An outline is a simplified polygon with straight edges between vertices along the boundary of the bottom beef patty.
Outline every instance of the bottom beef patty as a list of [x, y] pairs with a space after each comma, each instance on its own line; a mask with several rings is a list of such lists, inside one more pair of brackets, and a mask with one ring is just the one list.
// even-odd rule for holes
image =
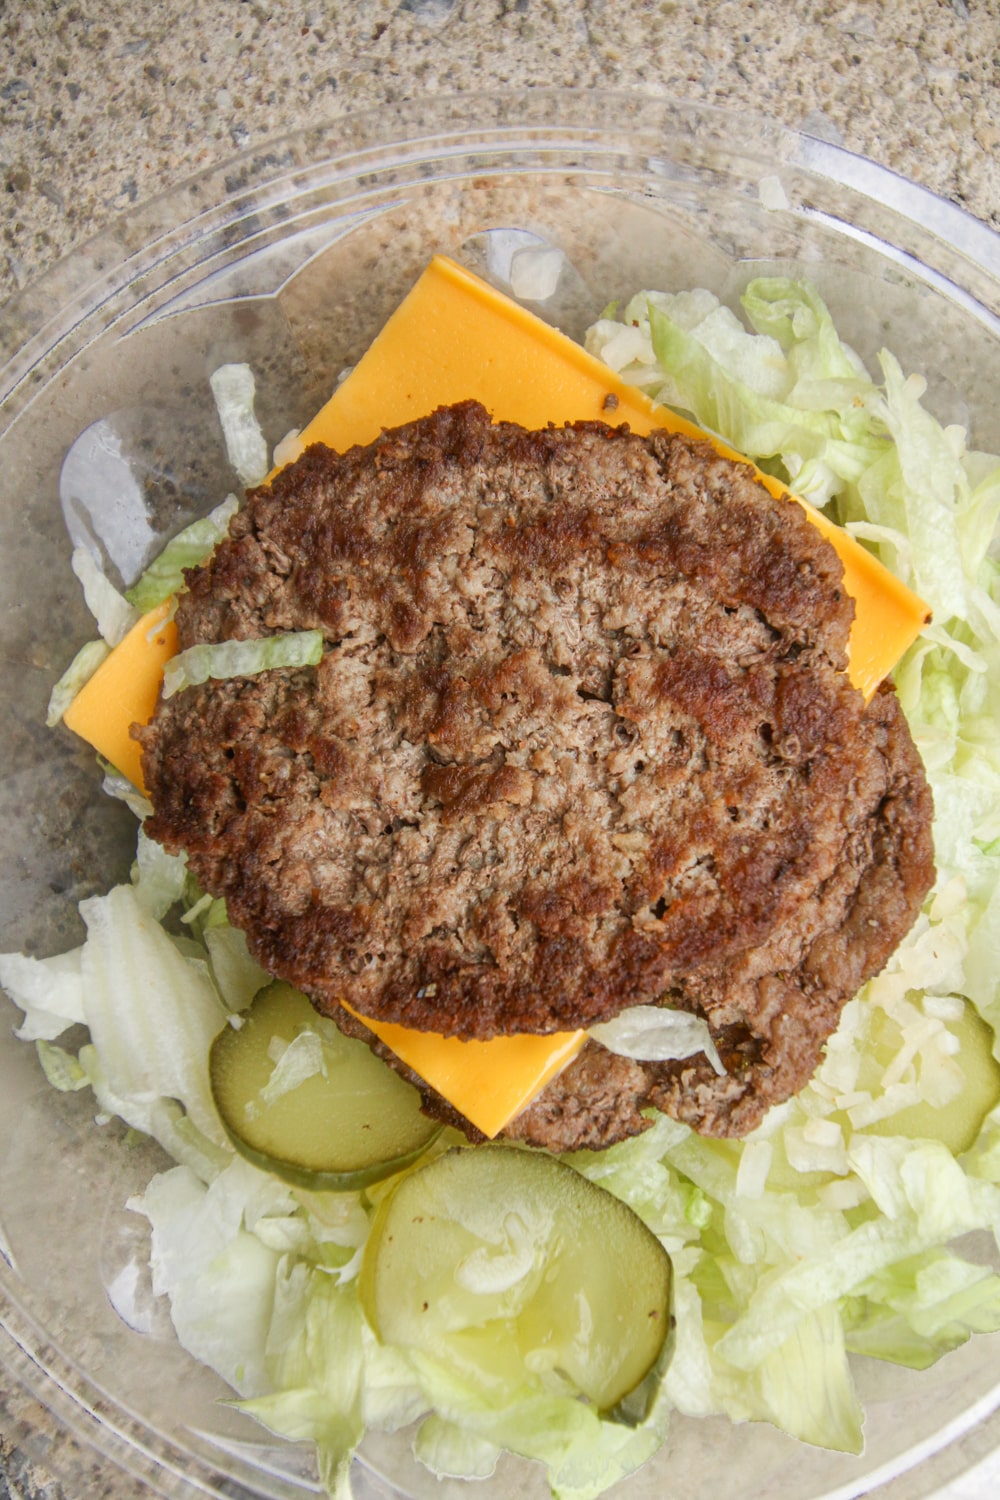
[[[298, 985], [348, 1030], [367, 1032], [340, 1009], [471, 1039], [589, 1025], [638, 1004], [679, 1007], [706, 1018], [727, 1071], [719, 1077], [705, 1056], [657, 1065], [624, 1060], [592, 1042], [506, 1132], [553, 1149], [604, 1145], [645, 1128], [640, 1110], [651, 1104], [709, 1134], [742, 1134], [808, 1080], [845, 1001], [883, 965], [911, 924], [932, 880], [930, 796], [909, 731], [890, 687], [865, 704], [844, 673], [852, 610], [837, 555], [795, 503], [772, 498], [747, 467], [667, 431], [642, 438], [595, 422], [531, 433], [464, 402], [340, 455], [316, 446], [268, 486], [252, 491], [211, 561], [190, 573], [176, 613], [181, 646], [319, 628], [326, 644], [321, 665], [193, 686], [163, 702], [139, 737], [154, 813], [146, 828], [169, 849], [186, 849], [193, 873], [227, 908], [264, 967]], [[420, 1083], [428, 1109], [449, 1117], [451, 1108]]]

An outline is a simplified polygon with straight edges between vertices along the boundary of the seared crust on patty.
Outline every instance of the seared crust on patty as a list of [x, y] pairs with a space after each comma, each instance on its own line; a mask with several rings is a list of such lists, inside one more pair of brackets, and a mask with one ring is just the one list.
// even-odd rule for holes
[[[576, 1058], [501, 1134], [557, 1152], [604, 1148], [647, 1129], [651, 1121], [640, 1112], [655, 1107], [708, 1136], [743, 1136], [758, 1124], [769, 1107], [792, 1096], [808, 1082], [819, 1063], [824, 1042], [837, 1025], [843, 1004], [870, 977], [881, 970], [912, 922], [933, 876], [930, 836], [931, 801], [918, 756], [894, 694], [886, 686], [867, 709], [886, 769], [885, 792], [875, 815], [858, 834], [837, 879], [819, 892], [798, 926], [766, 946], [703, 973], [665, 998], [664, 1002], [705, 1013], [727, 1070], [720, 1078], [703, 1055], [673, 1062], [640, 1062], [611, 1053], [591, 1039]], [[341, 1009], [335, 1017], [342, 1031], [365, 1040], [422, 1092], [426, 1112], [480, 1139], [458, 1112], [379, 1042], [363, 1024]], [[824, 927], [824, 905], [843, 914], [839, 925]], [[859, 864], [865, 868], [860, 881], [854, 878]]]
[[[531, 433], [464, 402], [339, 456], [318, 446], [248, 499], [210, 563], [190, 573], [176, 613], [181, 645], [319, 627], [327, 645], [320, 667], [206, 684], [164, 702], [140, 737], [154, 813], [147, 830], [170, 849], [184, 848], [204, 888], [223, 897], [258, 960], [334, 1014], [342, 998], [361, 1014], [464, 1037], [565, 1029], [609, 1018], [628, 1005], [669, 1003], [707, 1016], [728, 1068], [724, 1080], [701, 1062], [627, 1066], [632, 1113], [648, 1102], [717, 1133], [743, 1133], [769, 1102], [802, 1086], [847, 997], [882, 964], [909, 926], [932, 877], [929, 795], [903, 719], [889, 690], [866, 706], [843, 672], [852, 611], [837, 555], [795, 503], [772, 499], [748, 467], [665, 431], [643, 438], [595, 422]], [[592, 1061], [593, 1043], [521, 1118], [527, 1140], [557, 1130], [579, 1076], [620, 1067]]]

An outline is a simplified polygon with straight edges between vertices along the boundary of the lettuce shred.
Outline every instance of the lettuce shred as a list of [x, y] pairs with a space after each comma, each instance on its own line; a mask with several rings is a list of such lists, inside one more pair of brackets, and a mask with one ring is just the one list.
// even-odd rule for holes
[[625, 1009], [611, 1020], [590, 1027], [588, 1034], [608, 1050], [620, 1055], [641, 1060], [669, 1060], [687, 1058], [703, 1052], [719, 1076], [726, 1072], [705, 1019], [687, 1012], [654, 1006], [633, 1006]]
[[[538, 1392], [496, 1405], [453, 1373], [374, 1339], [355, 1296], [360, 1258], [378, 1193], [320, 1195], [289, 1188], [234, 1155], [215, 1114], [204, 1065], [210, 1038], [265, 980], [216, 903], [206, 903], [180, 862], [141, 842], [132, 883], [84, 903], [88, 939], [77, 953], [47, 960], [0, 956], [0, 980], [25, 1014], [19, 1035], [35, 1041], [56, 1088], [92, 1087], [101, 1107], [158, 1139], [177, 1163], [131, 1205], [151, 1222], [155, 1287], [169, 1297], [180, 1342], [235, 1386], [244, 1407], [277, 1434], [315, 1442], [322, 1482], [331, 1496], [349, 1496], [351, 1456], [364, 1431], [419, 1423], [414, 1452], [436, 1475], [487, 1476], [504, 1448], [539, 1460], [563, 1500], [588, 1500], [646, 1460], [662, 1441], [672, 1412], [768, 1421], [806, 1442], [859, 1453], [863, 1415], [850, 1368], [852, 1352], [921, 1369], [977, 1332], [1000, 1329], [1000, 1278], [964, 1237], [978, 1230], [1000, 1243], [1000, 735], [1000, 571], [994, 537], [1000, 506], [1000, 459], [970, 451], [959, 428], [942, 428], [920, 403], [924, 385], [883, 352], [877, 383], [839, 338], [824, 303], [808, 284], [775, 277], [750, 283], [743, 304], [750, 330], [708, 292], [638, 294], [616, 319], [614, 306], [588, 331], [587, 345], [630, 382], [689, 414], [832, 513], [928, 599], [936, 618], [900, 664], [895, 681], [935, 794], [938, 879], [918, 921], [885, 970], [848, 1004], [813, 1081], [741, 1142], [705, 1139], [653, 1112], [647, 1133], [600, 1153], [575, 1153], [571, 1165], [628, 1203], [669, 1250], [675, 1275], [670, 1357], [615, 1414]], [[75, 1054], [55, 1042], [80, 1022], [91, 1037]], [[180, 937], [158, 922], [168, 908], [181, 911]]]
[[268, 446], [255, 414], [255, 380], [250, 365], [242, 364], [225, 364], [216, 369], [210, 378], [211, 391], [214, 397], [230, 463], [245, 487], [261, 483], [268, 473]]
[[172, 538], [146, 569], [134, 585], [126, 591], [126, 599], [144, 615], [184, 587], [184, 571], [204, 562], [227, 533], [230, 521], [239, 507], [235, 496], [230, 495], [206, 516], [193, 522]]
[[225, 641], [217, 644], [199, 644], [182, 651], [168, 661], [164, 673], [162, 694], [166, 699], [186, 688], [199, 685], [209, 680], [246, 676], [277, 668], [295, 668], [318, 665], [322, 658], [323, 636], [319, 629], [284, 633], [261, 638]]
[[110, 647], [117, 646], [139, 618], [138, 611], [130, 601], [120, 593], [106, 576], [100, 564], [86, 547], [77, 546], [72, 553], [72, 567], [83, 589], [86, 604], [95, 620], [102, 640]]
[[111, 649], [104, 640], [92, 640], [84, 644], [76, 654], [69, 666], [56, 683], [51, 692], [46, 720], [47, 727], [53, 727], [61, 721], [64, 714], [81, 689], [107, 657]]

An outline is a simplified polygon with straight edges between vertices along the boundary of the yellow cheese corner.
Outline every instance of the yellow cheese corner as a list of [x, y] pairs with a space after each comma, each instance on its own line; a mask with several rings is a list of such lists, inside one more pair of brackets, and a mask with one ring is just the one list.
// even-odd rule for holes
[[402, 1060], [452, 1104], [486, 1136], [493, 1139], [577, 1055], [587, 1038], [584, 1030], [543, 1035], [518, 1034], [485, 1041], [469, 1040], [416, 1031], [398, 1024], [375, 1020], [344, 1006]]
[[165, 665], [177, 652], [177, 629], [171, 617], [172, 602], [168, 600], [142, 617], [84, 685], [63, 716], [63, 722], [142, 790], [141, 750], [129, 733], [131, 725], [149, 723], [155, 709]]

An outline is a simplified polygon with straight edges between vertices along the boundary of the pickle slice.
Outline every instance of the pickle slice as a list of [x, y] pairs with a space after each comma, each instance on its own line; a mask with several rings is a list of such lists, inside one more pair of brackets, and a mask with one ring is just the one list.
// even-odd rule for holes
[[[949, 1023], [949, 1030], [957, 1039], [959, 1049], [954, 1059], [964, 1075], [964, 1086], [960, 1094], [945, 1105], [936, 1106], [926, 1102], [915, 1104], [863, 1127], [866, 1133], [904, 1136], [908, 1138], [939, 1140], [957, 1157], [974, 1145], [986, 1117], [1000, 1103], [1000, 1066], [993, 1054], [994, 1036], [992, 1029], [979, 1015], [970, 1002], [966, 1001], [961, 1018]], [[890, 1064], [902, 1039], [895, 1025], [886, 1016], [876, 1031], [871, 1054], [881, 1068]]]
[[239, 1027], [227, 1026], [213, 1043], [210, 1055], [210, 1081], [219, 1115], [236, 1149], [256, 1165], [298, 1186], [317, 1191], [357, 1191], [413, 1162], [441, 1130], [419, 1112], [419, 1093], [374, 1055], [362, 1041], [345, 1037], [330, 1019], [319, 1016], [306, 996], [289, 984], [274, 982], [261, 992], [241, 1018]]
[[658, 1239], [627, 1205], [562, 1162], [544, 1153], [493, 1144], [450, 1151], [402, 1177], [379, 1207], [363, 1260], [358, 1290], [366, 1316], [380, 1340], [433, 1355], [493, 1397], [540, 1380], [550, 1389], [584, 1394], [602, 1411], [614, 1406], [643, 1379], [661, 1353], [669, 1323], [670, 1261]]

